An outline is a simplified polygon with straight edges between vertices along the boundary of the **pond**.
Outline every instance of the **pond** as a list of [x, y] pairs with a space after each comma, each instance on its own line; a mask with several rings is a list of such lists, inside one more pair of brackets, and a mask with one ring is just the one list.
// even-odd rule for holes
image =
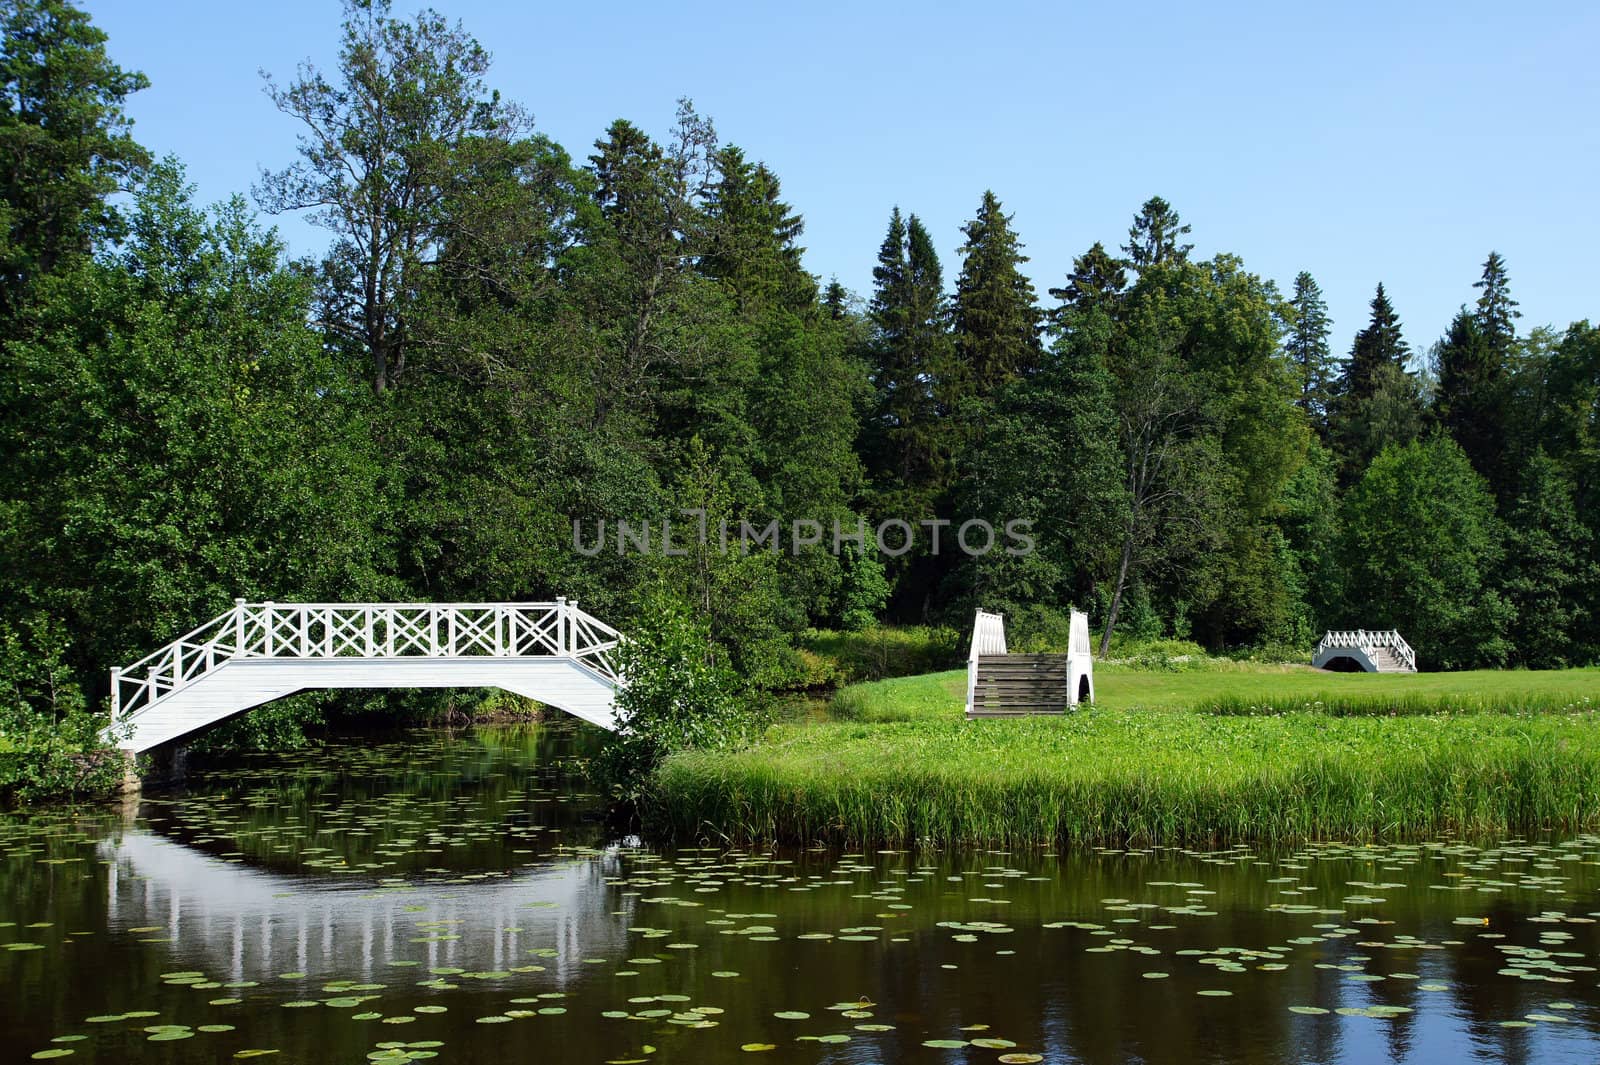
[[1370, 846], [1321, 843], [1283, 851], [1100, 850], [1070, 854], [999, 852], [654, 850], [610, 841], [578, 766], [593, 735], [573, 727], [517, 726], [350, 741], [191, 776], [186, 791], [152, 794], [129, 808], [0, 817], [0, 1061], [212, 1063], [261, 1057], [270, 1062], [895, 1062], [1593, 1062], [1600, 1058], [1600, 837]]

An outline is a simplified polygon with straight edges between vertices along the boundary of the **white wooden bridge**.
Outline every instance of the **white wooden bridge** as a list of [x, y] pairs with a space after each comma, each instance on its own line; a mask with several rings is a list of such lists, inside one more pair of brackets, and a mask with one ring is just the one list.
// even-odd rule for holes
[[1346, 671], [1385, 672], [1417, 672], [1415, 652], [1396, 630], [1379, 631], [1365, 630], [1332, 630], [1327, 632], [1315, 650], [1312, 663], [1315, 667]]
[[1069, 650], [1066, 654], [1012, 654], [1007, 651], [1003, 615], [977, 610], [969, 653], [966, 718], [1059, 714], [1094, 701], [1093, 662], [1087, 615], [1073, 610], [1070, 615]]
[[616, 730], [615, 695], [623, 683], [613, 659], [621, 634], [578, 608], [577, 602], [559, 599], [552, 603], [396, 604], [292, 604], [235, 602], [234, 608], [128, 667], [111, 670], [112, 722], [107, 735], [123, 749], [137, 754], [291, 693], [309, 689], [499, 687], [563, 710], [606, 729]]

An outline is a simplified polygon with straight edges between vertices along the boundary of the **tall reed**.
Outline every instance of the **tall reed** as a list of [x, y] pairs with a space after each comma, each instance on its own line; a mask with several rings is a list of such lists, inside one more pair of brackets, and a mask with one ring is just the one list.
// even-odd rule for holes
[[1236, 841], [1289, 842], [1330, 837], [1356, 841], [1455, 834], [1476, 836], [1600, 827], [1600, 720], [1594, 712], [1411, 714], [1389, 718], [1366, 714], [1145, 712], [1092, 709], [1052, 719], [776, 726], [762, 744], [740, 752], [683, 752], [661, 766], [645, 814], [648, 831], [664, 839], [906, 846], [918, 844], [1050, 847], [1077, 844], [1216, 844]]

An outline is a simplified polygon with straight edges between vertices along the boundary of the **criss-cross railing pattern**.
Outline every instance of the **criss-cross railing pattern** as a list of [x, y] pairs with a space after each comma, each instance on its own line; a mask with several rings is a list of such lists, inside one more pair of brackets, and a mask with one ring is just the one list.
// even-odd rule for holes
[[433, 604], [293, 604], [236, 602], [234, 608], [130, 666], [112, 670], [112, 719], [121, 722], [230, 660], [264, 658], [297, 659], [435, 657], [563, 657], [578, 661], [614, 684], [621, 680], [613, 658], [621, 635], [567, 599], [547, 603]]
[[1315, 651], [1319, 655], [1331, 649], [1357, 647], [1372, 657], [1379, 648], [1388, 648], [1409, 670], [1416, 671], [1415, 652], [1396, 630], [1339, 630], [1327, 632]]

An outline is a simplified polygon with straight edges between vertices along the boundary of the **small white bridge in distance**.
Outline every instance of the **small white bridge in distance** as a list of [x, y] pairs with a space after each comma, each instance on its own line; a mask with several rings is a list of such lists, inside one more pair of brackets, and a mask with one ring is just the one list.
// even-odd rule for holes
[[551, 603], [401, 604], [292, 604], [235, 602], [234, 608], [128, 667], [111, 670], [112, 722], [106, 735], [126, 752], [143, 752], [273, 700], [307, 689], [498, 687], [560, 709], [608, 730], [616, 730], [615, 695], [624, 684], [613, 660], [621, 635], [564, 598]]
[[1396, 630], [1379, 631], [1369, 630], [1329, 630], [1317, 646], [1313, 655], [1312, 666], [1339, 671], [1387, 672], [1417, 672], [1415, 652]]

